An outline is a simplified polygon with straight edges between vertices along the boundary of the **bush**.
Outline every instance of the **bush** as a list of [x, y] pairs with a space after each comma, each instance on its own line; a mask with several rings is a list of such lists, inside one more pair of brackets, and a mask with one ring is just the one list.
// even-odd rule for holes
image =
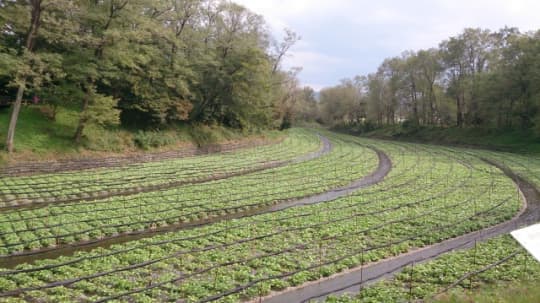
[[286, 114], [283, 118], [280, 126], [280, 130], [283, 130], [288, 129], [292, 127], [292, 121], [290, 114]]
[[412, 131], [418, 130], [420, 127], [420, 126], [416, 121], [407, 119], [408, 120], [403, 121], [401, 124], [402, 127], [407, 130]]
[[177, 138], [173, 135], [169, 133], [156, 131], [143, 131], [139, 130], [135, 135], [133, 140], [136, 146], [143, 149], [147, 150], [152, 148], [156, 148], [164, 146], [173, 144], [177, 142]]
[[218, 137], [215, 133], [210, 127], [202, 125], [197, 125], [199, 126], [192, 126], [189, 131], [191, 136], [193, 140], [199, 147], [216, 143], [218, 141]]
[[100, 127], [89, 127], [87, 129], [84, 142], [83, 141], [84, 146], [90, 150], [99, 151], [108, 151], [119, 152], [123, 151], [127, 148], [133, 147], [133, 142], [131, 138], [130, 134], [123, 131], [117, 130], [110, 130], [104, 129]]

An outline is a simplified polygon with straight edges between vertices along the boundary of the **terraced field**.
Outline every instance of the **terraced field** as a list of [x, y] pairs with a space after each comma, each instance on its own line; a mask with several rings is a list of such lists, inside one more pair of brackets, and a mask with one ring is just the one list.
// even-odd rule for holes
[[423, 299], [429, 302], [433, 302], [453, 294], [459, 294], [466, 290], [472, 290], [488, 285], [493, 285], [505, 288], [505, 283], [516, 281], [524, 283], [529, 282], [540, 281], [540, 264], [522, 248], [508, 235], [503, 235], [484, 242], [479, 242], [472, 248], [445, 254], [433, 261], [421, 264], [408, 266], [393, 279], [376, 283], [368, 286], [355, 296], [345, 295], [338, 297], [334, 296], [327, 298], [326, 302], [340, 303], [363, 302], [405, 302]]
[[[506, 232], [501, 226], [527, 213], [522, 194], [509, 174], [514, 168], [507, 161], [521, 161], [512, 155], [354, 138], [329, 132], [293, 129], [280, 143], [218, 154], [156, 161], [117, 167], [3, 178], [1, 190], [8, 189], [17, 203], [6, 202], [0, 213], [0, 302], [238, 302], [255, 300], [269, 302], [297, 302], [324, 298], [348, 288], [363, 289], [357, 297], [327, 298], [331, 301], [387, 302], [426, 298], [451, 285], [467, 267], [442, 278], [437, 266], [426, 262], [422, 270], [426, 282], [413, 292], [402, 291], [409, 263], [398, 264], [396, 270], [403, 270], [395, 279], [366, 287], [362, 269], [380, 263], [373, 273], [375, 281], [389, 271], [390, 262], [399, 262], [405, 256], [418, 256], [422, 250], [433, 250], [436, 257], [456, 248], [465, 248], [456, 239], [475, 243]], [[486, 243], [487, 250], [512, 242], [506, 237]], [[85, 190], [77, 191], [69, 182], [84, 184]], [[34, 200], [21, 202], [23, 189]], [[447, 284], [435, 284], [430, 276], [438, 277]], [[491, 254], [495, 258], [509, 251], [502, 249]], [[106, 197], [84, 193], [98, 193], [106, 187]], [[122, 192], [122, 189], [144, 188], [133, 193]], [[51, 178], [51, 188], [38, 181]], [[472, 237], [486, 230], [482, 239]], [[472, 286], [489, 281], [477, 279]], [[513, 263], [508, 263], [509, 270], [515, 270]]]
[[109, 167], [25, 176], [9, 176], [0, 179], [0, 206], [6, 206], [25, 205], [39, 203], [52, 203], [85, 200], [163, 189], [185, 184], [199, 183], [281, 166], [304, 158], [309, 159], [311, 154], [317, 155], [317, 149], [323, 147], [315, 134], [298, 131], [292, 133], [289, 137], [278, 144], [257, 147], [253, 150], [241, 150], [235, 153], [212, 154], [207, 156], [172, 159], [167, 159], [160, 161], [138, 163], [117, 167]]

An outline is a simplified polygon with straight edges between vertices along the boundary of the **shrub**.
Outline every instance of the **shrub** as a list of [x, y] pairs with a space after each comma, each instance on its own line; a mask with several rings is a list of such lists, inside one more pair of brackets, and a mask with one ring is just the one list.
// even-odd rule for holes
[[156, 148], [164, 146], [173, 144], [177, 142], [177, 138], [173, 134], [165, 132], [153, 131], [140, 131], [135, 135], [133, 140], [136, 146], [143, 149], [147, 150], [152, 148]]

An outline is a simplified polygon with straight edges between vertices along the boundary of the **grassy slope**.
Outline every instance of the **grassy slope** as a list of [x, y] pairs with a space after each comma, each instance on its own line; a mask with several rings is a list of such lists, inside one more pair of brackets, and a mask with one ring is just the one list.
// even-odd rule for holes
[[459, 128], [454, 127], [450, 128], [427, 127], [423, 127], [415, 129], [412, 128], [408, 129], [401, 126], [391, 126], [361, 134], [363, 136], [388, 139], [410, 141], [416, 141], [432, 143], [469, 146], [515, 152], [520, 152], [540, 154], [540, 138], [529, 132], [517, 131], [506, 131], [481, 129]]
[[[53, 123], [44, 117], [37, 108], [23, 107], [20, 114], [15, 134], [16, 136], [15, 143], [17, 151], [34, 152], [38, 153], [49, 152], [72, 152], [76, 150], [76, 146], [71, 139], [74, 133], [76, 122], [75, 116], [66, 111], [61, 111], [58, 115], [57, 120]], [[4, 149], [7, 129], [9, 121], [10, 111], [6, 108], [0, 109], [0, 147]]]
[[456, 303], [461, 302], [490, 303], [538, 303], [540, 300], [540, 285], [534, 283], [527, 283], [523, 284], [519, 283], [503, 284], [494, 287], [484, 288], [478, 290], [459, 293], [454, 293], [447, 296], [436, 301], [438, 303]]
[[[112, 129], [108, 130], [90, 126], [85, 129], [85, 138], [81, 144], [76, 144], [72, 139], [78, 122], [77, 112], [66, 109], [60, 109], [57, 115], [56, 121], [52, 121], [45, 117], [37, 106], [23, 106], [17, 126], [15, 138], [15, 153], [9, 157], [10, 161], [51, 159], [91, 155], [96, 156], [104, 156], [117, 153], [138, 152], [145, 150], [165, 150], [187, 145], [192, 143], [201, 145], [211, 143], [239, 140], [247, 136], [260, 137], [276, 137], [280, 134], [276, 131], [265, 131], [260, 133], [248, 134], [220, 127], [191, 127], [185, 126], [158, 132], [136, 132], [120, 129]], [[9, 158], [4, 151], [6, 134], [9, 121], [10, 110], [6, 108], [0, 108], [0, 159], [0, 165]], [[146, 143], [146, 148], [141, 148], [141, 144], [137, 144], [137, 139]]]

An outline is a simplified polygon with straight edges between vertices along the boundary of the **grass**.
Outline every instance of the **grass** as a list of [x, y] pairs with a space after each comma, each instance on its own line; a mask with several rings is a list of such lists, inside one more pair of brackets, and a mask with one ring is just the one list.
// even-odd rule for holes
[[[75, 113], [68, 110], [60, 110], [54, 122], [45, 117], [40, 111], [38, 107], [31, 106], [23, 107], [20, 113], [15, 135], [15, 148], [16, 152], [29, 152], [38, 154], [49, 153], [68, 153], [77, 151], [77, 147], [72, 139], [75, 132], [77, 121]], [[10, 116], [10, 111], [7, 107], [0, 109], [0, 148], [4, 149], [6, 137]]]
[[437, 127], [412, 127], [408, 128], [400, 125], [393, 125], [360, 134], [363, 136], [377, 138], [432, 143], [484, 148], [505, 151], [527, 153], [540, 154], [540, 137], [531, 131], [523, 130], [505, 130], [474, 128], [463, 128], [451, 127], [447, 128]]
[[85, 128], [83, 141], [79, 144], [74, 143], [73, 137], [78, 123], [78, 113], [74, 110], [63, 108], [59, 108], [55, 122], [48, 118], [42, 111], [42, 106], [29, 105], [22, 108], [20, 114], [15, 135], [15, 153], [11, 155], [4, 153], [6, 136], [10, 117], [10, 109], [0, 107], [0, 165], [4, 162], [9, 161], [13, 162], [29, 160], [36, 160], [86, 156], [91, 154], [97, 156], [132, 152], [165, 150], [193, 144], [200, 146], [231, 141], [237, 141], [249, 136], [256, 137], [275, 138], [281, 135], [278, 131], [261, 130], [248, 133], [219, 126], [191, 125], [180, 125], [157, 131], [128, 130], [119, 127], [108, 129], [95, 126], [89, 126]]
[[488, 287], [474, 291], [474, 292], [469, 291], [467, 292], [453, 293], [436, 301], [438, 303], [459, 303], [464, 302], [487, 303], [536, 303], [540, 301], [540, 285], [536, 282], [522, 284], [513, 282], [515, 283], [509, 284], [505, 283], [500, 285]]

